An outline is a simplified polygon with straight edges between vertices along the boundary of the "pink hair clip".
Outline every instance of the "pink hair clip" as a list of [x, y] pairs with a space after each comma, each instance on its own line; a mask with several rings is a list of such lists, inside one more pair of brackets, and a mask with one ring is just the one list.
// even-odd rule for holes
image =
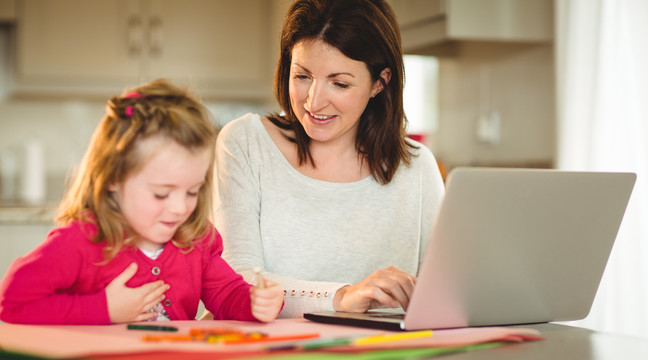
[[124, 95], [124, 98], [136, 98], [143, 97], [143, 95], [139, 93], [135, 92], [131, 92]]
[[[130, 92], [126, 94], [125, 93], [124, 98], [137, 98], [144, 97], [146, 96], [137, 92]], [[130, 105], [125, 108], [125, 114], [129, 117], [131, 117], [133, 114], [133, 107], [134, 106]]]

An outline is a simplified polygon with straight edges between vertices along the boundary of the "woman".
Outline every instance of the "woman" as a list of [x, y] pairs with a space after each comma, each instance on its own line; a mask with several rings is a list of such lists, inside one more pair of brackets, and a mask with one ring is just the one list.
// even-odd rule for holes
[[305, 312], [324, 310], [363, 312], [376, 307], [407, 307], [433, 220], [443, 193], [443, 183], [434, 157], [427, 148], [406, 138], [402, 95], [404, 74], [399, 30], [392, 9], [384, 0], [296, 0], [288, 11], [282, 29], [280, 58], [275, 76], [275, 91], [283, 113], [264, 117], [248, 114], [226, 125], [220, 133], [217, 146], [218, 193], [215, 224], [222, 234], [225, 244], [224, 258], [251, 283], [255, 283], [254, 268], [261, 267], [265, 277], [281, 284], [287, 296], [281, 317], [299, 317]]

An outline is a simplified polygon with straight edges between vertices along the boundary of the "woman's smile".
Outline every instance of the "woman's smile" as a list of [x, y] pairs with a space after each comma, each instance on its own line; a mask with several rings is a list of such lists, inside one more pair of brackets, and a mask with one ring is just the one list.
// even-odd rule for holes
[[329, 124], [334, 121], [337, 117], [333, 115], [315, 115], [309, 112], [307, 112], [310, 118], [311, 122], [312, 122], [317, 125], [325, 125]]

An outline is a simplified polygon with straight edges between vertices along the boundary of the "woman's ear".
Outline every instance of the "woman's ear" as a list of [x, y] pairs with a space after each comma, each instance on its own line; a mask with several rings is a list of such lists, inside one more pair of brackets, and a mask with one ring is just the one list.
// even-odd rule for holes
[[[383, 83], [379, 80], [377, 80], [374, 84], [371, 97], [373, 98], [374, 97], [384, 89]], [[380, 76], [386, 85], [387, 84], [388, 84], [391, 78], [391, 70], [388, 68], [386, 68], [381, 71]]]

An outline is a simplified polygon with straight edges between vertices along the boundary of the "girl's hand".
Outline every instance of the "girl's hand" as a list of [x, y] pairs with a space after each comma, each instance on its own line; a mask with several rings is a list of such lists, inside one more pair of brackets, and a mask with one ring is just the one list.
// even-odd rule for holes
[[416, 278], [409, 274], [393, 266], [376, 271], [365, 279], [354, 285], [343, 287], [336, 292], [333, 302], [333, 306], [336, 311], [357, 312], [365, 312], [368, 310], [381, 307], [386, 307], [395, 308], [399, 306], [406, 310], [413, 291]]
[[118, 323], [140, 321], [145, 321], [157, 316], [156, 312], [148, 312], [164, 299], [164, 293], [171, 287], [160, 280], [145, 284], [136, 288], [130, 288], [125, 285], [127, 281], [133, 277], [137, 270], [137, 263], [131, 263], [127, 268], [107, 285], [105, 289], [109, 316], [112, 323]]
[[273, 282], [269, 280], [263, 279], [264, 283], [264, 288], [256, 287], [251, 287], [250, 292], [252, 307], [252, 315], [258, 320], [262, 322], [269, 322], [275, 319], [281, 310], [283, 303], [283, 291], [278, 283]]

